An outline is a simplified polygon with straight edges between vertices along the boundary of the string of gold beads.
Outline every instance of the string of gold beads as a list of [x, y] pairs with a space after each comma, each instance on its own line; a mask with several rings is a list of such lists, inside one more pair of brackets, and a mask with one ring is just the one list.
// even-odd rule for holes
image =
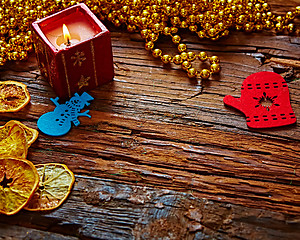
[[[187, 29], [201, 39], [206, 38], [213, 40], [217, 40], [228, 35], [233, 30], [249, 32], [266, 30], [270, 30], [285, 34], [295, 34], [295, 27], [293, 21], [300, 13], [300, 5], [283, 15], [276, 15], [272, 12], [266, 0], [81, 0], [77, 1], [71, 0], [0, 0], [0, 66], [4, 65], [6, 61], [24, 60], [32, 49], [32, 34], [30, 25], [35, 20], [57, 12], [78, 2], [83, 2], [102, 20], [108, 20], [118, 27], [125, 26], [129, 32], [140, 32], [141, 36], [145, 41], [145, 49], [151, 52], [155, 58], [160, 58], [164, 64], [170, 64], [181, 65], [182, 69], [187, 72], [188, 77], [206, 79], [220, 71], [219, 60], [217, 56], [209, 56], [203, 51], [196, 53], [189, 50], [182, 40], [178, 33], [179, 29]], [[154, 46], [162, 35], [169, 36], [179, 52], [173, 56], [166, 54], [160, 49]], [[193, 67], [193, 63], [198, 59], [202, 62], [208, 62], [210, 67], [199, 70]]]

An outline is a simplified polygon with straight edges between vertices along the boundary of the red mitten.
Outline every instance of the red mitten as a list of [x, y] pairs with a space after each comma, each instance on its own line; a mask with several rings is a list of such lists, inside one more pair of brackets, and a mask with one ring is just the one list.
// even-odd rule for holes
[[291, 107], [288, 88], [286, 81], [278, 74], [271, 72], [260, 72], [251, 75], [244, 80], [241, 89], [241, 98], [235, 98], [229, 95], [225, 96], [223, 100], [225, 104], [233, 107], [239, 110], [245, 114], [248, 127], [255, 128], [266, 128], [282, 126], [292, 124], [296, 122], [296, 117]]

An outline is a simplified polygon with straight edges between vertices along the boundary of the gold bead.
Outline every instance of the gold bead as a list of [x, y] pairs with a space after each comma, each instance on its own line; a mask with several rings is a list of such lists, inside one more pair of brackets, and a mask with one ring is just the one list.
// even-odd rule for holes
[[163, 34], [166, 35], [170, 35], [171, 33], [171, 28], [169, 27], [165, 27], [163, 30]]
[[266, 13], [268, 19], [274, 18], [273, 17], [273, 13], [269, 11]]
[[150, 41], [146, 43], [145, 44], [145, 49], [148, 50], [148, 51], [153, 49], [154, 45], [155, 44], [151, 41]]
[[183, 8], [180, 9], [180, 14], [182, 17], [186, 17], [188, 13], [187, 9]]
[[188, 57], [188, 60], [192, 62], [193, 61], [196, 59], [196, 54], [193, 52], [189, 52], [187, 53]]
[[212, 73], [219, 73], [220, 71], [220, 65], [216, 63], [214, 63], [210, 66], [212, 67], [210, 68]]
[[172, 34], [176, 34], [178, 32], [178, 28], [176, 27], [171, 27], [171, 32]]
[[192, 32], [196, 32], [198, 28], [197, 29], [197, 25], [191, 25], [190, 27], [189, 25], [189, 30]]
[[155, 33], [151, 33], [149, 34], [147, 39], [153, 42], [157, 41], [158, 39], [158, 37], [159, 35]]
[[244, 30], [247, 32], [251, 32], [253, 29], [253, 24], [247, 23], [246, 23], [244, 27]]
[[203, 22], [204, 18], [204, 15], [202, 14], [198, 14], [200, 15], [196, 15], [196, 22], [199, 23]]
[[171, 16], [172, 12], [172, 7], [170, 6], [165, 6], [165, 14], [166, 12], [167, 16]]
[[11, 44], [15, 44], [17, 39], [13, 37], [9, 39], [9, 43]]
[[270, 10], [269, 9], [269, 7], [268, 2], [267, 4], [266, 2], [262, 4], [263, 9], [266, 11]]
[[209, 59], [211, 64], [215, 63], [219, 63], [220, 62], [218, 57], [216, 56], [211, 56]]
[[263, 29], [263, 25], [257, 24], [255, 27], [257, 31], [262, 31]]
[[147, 39], [149, 36], [149, 30], [148, 29], [145, 29], [141, 30], [141, 36], [143, 39]]
[[196, 23], [196, 16], [194, 15], [189, 15], [188, 19], [188, 23], [192, 25]]
[[1, 57], [0, 58], [0, 66], [3, 66], [4, 65], [6, 61], [5, 58]]
[[26, 52], [25, 51], [21, 51], [20, 56], [21, 61], [22, 60], [26, 60], [28, 56]]
[[273, 28], [274, 26], [272, 22], [268, 20], [265, 22], [265, 28], [269, 30]]
[[134, 32], [135, 32], [136, 28], [136, 26], [134, 25], [129, 25], [131, 24], [127, 25], [127, 31], [131, 33]]
[[135, 16], [131, 15], [128, 19], [128, 23], [134, 25], [135, 23]]
[[180, 55], [183, 61], [187, 60], [188, 59], [188, 55], [187, 52], [182, 52]]
[[24, 37], [24, 41], [27, 45], [30, 44], [31, 44], [32, 40], [31, 42], [31, 37], [27, 35], [25, 36]]
[[187, 48], [186, 44], [181, 43], [181, 44], [178, 45], [178, 50], [180, 53], [183, 52], [187, 50]]
[[152, 29], [154, 33], [158, 33], [162, 31], [162, 25], [159, 23], [155, 23], [152, 28]]
[[112, 22], [112, 21], [114, 18], [113, 14], [111, 13], [110, 12], [107, 16], [107, 20], [111, 22]]
[[282, 32], [284, 29], [284, 25], [280, 22], [279, 22], [274, 26], [276, 27], [276, 31], [278, 32]]
[[235, 14], [237, 11], [237, 6], [233, 5], [231, 8], [231, 13]]
[[154, 49], [152, 53], [153, 57], [157, 58], [161, 57], [162, 53], [162, 50], [160, 49]]
[[10, 54], [10, 59], [13, 60], [17, 60], [19, 57], [19, 53], [15, 51]]
[[114, 18], [113, 23], [116, 27], [120, 27], [121, 25], [121, 24], [120, 20], [116, 19], [115, 20]]
[[142, 12], [141, 17], [149, 18], [148, 17], [150, 16], [150, 12], [149, 11], [144, 9]]
[[283, 17], [281, 16], [277, 16], [276, 19], [277, 22], [282, 22], [283, 21]]
[[237, 25], [236, 24], [235, 29], [238, 31], [242, 30], [242, 26], [241, 25]]
[[151, 16], [151, 20], [155, 23], [156, 23], [160, 22], [160, 14], [156, 13], [153, 13]]
[[187, 61], [184, 61], [184, 63], [183, 61], [181, 65], [183, 70], [187, 70], [187, 69], [191, 68], [192, 64], [191, 66], [191, 62]]
[[203, 51], [201, 52], [200, 52], [198, 56], [199, 60], [201, 60], [203, 62], [207, 60], [208, 58], [207, 53]]
[[179, 25], [181, 22], [179, 17], [173, 17], [171, 20], [171, 24], [174, 26]]
[[215, 28], [211, 28], [210, 30], [209, 28], [208, 34], [210, 37], [214, 37], [217, 33], [217, 30]]
[[142, 19], [141, 17], [139, 22], [141, 27], [143, 28], [147, 28], [149, 23], [151, 22], [147, 19], [149, 18], [142, 17]]
[[183, 62], [183, 61], [180, 55], [175, 55], [173, 58], [173, 60], [174, 64], [179, 65]]
[[199, 75], [200, 75], [201, 78], [205, 80], [209, 78], [210, 76], [210, 71], [207, 69], [202, 69]]
[[118, 16], [120, 22], [123, 23], [125, 23], [127, 19], [125, 15], [121, 14]]
[[176, 35], [172, 37], [172, 39], [173, 43], [178, 44], [180, 43], [181, 39], [179, 35]]
[[297, 6], [295, 9], [295, 13], [296, 15], [300, 15], [300, 6]]
[[189, 68], [187, 72], [189, 78], [193, 78], [197, 76], [197, 70], [194, 68]]
[[171, 62], [172, 58], [171, 56], [166, 54], [167, 55], [163, 55], [161, 58], [162, 62], [165, 64], [167, 64]]
[[189, 25], [188, 25], [187, 21], [182, 21], [180, 25], [180, 29], [181, 28], [183, 29], [188, 28]]
[[262, 14], [259, 12], [257, 13], [256, 13], [255, 17], [255, 21], [259, 22], [262, 18]]
[[219, 30], [223, 30], [224, 26], [224, 23], [223, 22], [219, 22], [216, 26], [217, 29]]
[[262, 4], [259, 3], [255, 4], [256, 11], [257, 9], [258, 11], [261, 10], [261, 5]]
[[225, 15], [224, 11], [220, 10], [218, 13], [218, 15], [219, 19], [223, 19]]
[[291, 20], [293, 20], [295, 18], [295, 14], [292, 12], [290, 11], [286, 13], [286, 19]]
[[1, 27], [0, 25], [0, 34], [3, 35], [7, 33], [7, 29], [6, 26], [2, 25]]
[[287, 29], [289, 33], [293, 33], [295, 29], [294, 25], [295, 24], [291, 23], [287, 26]]
[[200, 30], [202, 31], [197, 32], [198, 37], [201, 39], [205, 38], [205, 36], [206, 36], [204, 31]]

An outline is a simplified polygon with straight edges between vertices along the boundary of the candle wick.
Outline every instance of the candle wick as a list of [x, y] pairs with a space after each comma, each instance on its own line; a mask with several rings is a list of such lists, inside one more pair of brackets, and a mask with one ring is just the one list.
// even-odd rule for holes
[[69, 37], [68, 39], [67, 37], [67, 46], [70, 46], [71, 44]]

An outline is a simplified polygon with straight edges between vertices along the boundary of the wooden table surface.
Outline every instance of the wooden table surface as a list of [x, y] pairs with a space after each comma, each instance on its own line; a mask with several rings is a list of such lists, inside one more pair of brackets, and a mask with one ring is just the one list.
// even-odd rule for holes
[[[75, 174], [76, 180], [72, 193], [61, 207], [50, 212], [30, 212], [23, 210], [13, 216], [0, 215], [0, 239], [195, 239], [300, 239], [300, 153], [300, 38], [295, 36], [279, 35], [269, 32], [254, 33], [232, 32], [230, 36], [217, 42], [201, 40], [187, 32], [182, 32], [182, 36], [189, 49], [197, 52], [204, 50], [211, 54], [220, 56], [223, 72], [211, 80], [203, 82], [188, 79], [185, 73], [176, 66], [167, 67], [144, 50], [144, 43], [138, 34], [131, 34], [107, 24], [111, 31], [115, 69], [114, 81], [89, 92], [95, 99], [89, 107], [92, 118], [80, 117], [81, 125], [72, 129], [66, 136], [52, 137], [40, 133], [38, 140], [30, 147], [28, 157], [34, 164], [57, 162], [66, 164]], [[299, 123], [284, 127], [257, 130], [248, 128], [243, 114], [232, 108], [223, 106], [224, 95], [240, 96], [240, 87], [246, 76], [260, 71], [273, 71], [282, 75], [288, 83], [292, 107]], [[31, 103], [20, 112], [0, 114], [0, 126], [13, 118], [31, 127], [37, 129], [37, 120], [43, 114], [53, 110], [54, 106], [50, 99], [56, 96], [46, 80], [41, 77], [34, 54], [27, 61], [9, 63], [0, 69], [1, 80], [15, 80], [27, 84], [31, 95]], [[274, 1], [269, 1], [275, 12], [285, 12], [298, 4], [298, 0]], [[174, 48], [167, 39], [160, 42], [161, 47], [171, 52]]]

